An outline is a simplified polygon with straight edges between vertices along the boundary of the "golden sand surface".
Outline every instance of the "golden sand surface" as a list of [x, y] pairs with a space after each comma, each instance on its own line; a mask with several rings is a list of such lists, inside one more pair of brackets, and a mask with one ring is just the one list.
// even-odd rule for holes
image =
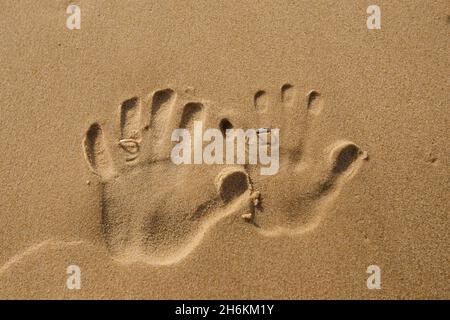
[[[368, 1], [263, 1], [173, 1], [5, 1], [0, 10], [0, 147], [0, 299], [108, 299], [112, 298], [137, 299], [449, 299], [450, 128], [449, 53], [450, 4], [444, 0], [372, 1], [381, 9], [381, 29], [368, 30]], [[175, 165], [170, 159], [173, 129], [193, 130], [196, 120], [206, 128], [279, 129], [279, 171], [272, 175], [261, 175], [261, 165], [221, 164]], [[367, 268], [375, 264], [381, 271], [381, 289], [369, 289]], [[71, 3], [80, 8], [80, 29], [69, 29], [66, 24], [72, 12], [65, 11]], [[81, 289], [68, 289], [68, 266], [79, 266]]]

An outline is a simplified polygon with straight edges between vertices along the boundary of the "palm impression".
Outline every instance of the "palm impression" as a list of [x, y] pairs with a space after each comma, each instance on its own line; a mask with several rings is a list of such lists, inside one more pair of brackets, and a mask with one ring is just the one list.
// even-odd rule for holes
[[[91, 125], [86, 134], [83, 144], [86, 159], [92, 171], [100, 177], [102, 186], [101, 197], [102, 216], [101, 221], [103, 232], [108, 248], [115, 258], [124, 262], [144, 261], [154, 264], [170, 264], [178, 261], [191, 252], [201, 240], [206, 231], [221, 219], [234, 213], [250, 209], [252, 188], [247, 174], [242, 166], [212, 165], [175, 165], [170, 158], [170, 153], [174, 144], [171, 140], [171, 133], [178, 128], [192, 129], [194, 121], [202, 121], [205, 127], [219, 128], [225, 120], [215, 116], [216, 112], [211, 112], [212, 105], [207, 101], [192, 98], [185, 93], [178, 94], [171, 88], [156, 91], [142, 99], [134, 97], [123, 102], [119, 108], [116, 122], [104, 126], [97, 122]], [[107, 135], [105, 127], [109, 128]], [[232, 124], [226, 119], [228, 125]]]

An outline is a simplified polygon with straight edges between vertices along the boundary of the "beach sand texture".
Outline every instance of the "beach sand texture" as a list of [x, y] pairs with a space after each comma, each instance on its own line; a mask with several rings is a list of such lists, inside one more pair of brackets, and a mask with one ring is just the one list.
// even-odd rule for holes
[[[376, 1], [381, 10], [381, 30], [367, 30], [367, 1], [77, 1], [81, 14], [81, 30], [66, 28], [67, 8], [72, 1], [46, 1], [32, 2], [8, 1], [0, 12], [0, 81], [0, 144], [2, 148], [0, 174], [0, 298], [77, 299], [83, 298], [206, 299], [329, 299], [450, 298], [449, 266], [450, 160], [450, 98], [449, 93], [450, 57], [449, 50], [450, 6], [447, 1]], [[184, 128], [192, 132], [197, 120], [206, 128], [229, 129], [276, 128], [280, 129], [279, 170], [275, 175], [261, 175], [261, 165], [221, 164], [176, 165], [170, 159], [173, 129]], [[80, 266], [81, 290], [69, 290], [66, 286], [69, 265]], [[369, 290], [367, 267], [374, 264], [381, 268], [381, 289]]]

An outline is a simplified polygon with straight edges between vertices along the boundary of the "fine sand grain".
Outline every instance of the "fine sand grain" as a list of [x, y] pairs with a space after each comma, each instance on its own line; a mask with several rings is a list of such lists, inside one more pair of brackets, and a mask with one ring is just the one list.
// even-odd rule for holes
[[[255, 299], [329, 299], [450, 298], [449, 242], [450, 185], [449, 6], [447, 1], [376, 1], [381, 10], [381, 29], [367, 30], [367, 1], [142, 1], [77, 1], [81, 11], [81, 30], [66, 28], [68, 1], [45, 0], [32, 2], [9, 1], [1, 6], [0, 21], [0, 100], [0, 161], [0, 299], [33, 298]], [[217, 128], [221, 136], [234, 129], [258, 129], [257, 137], [271, 139], [262, 146], [273, 153], [279, 128], [279, 170], [274, 175], [263, 175], [265, 164], [174, 164], [170, 157], [176, 142], [170, 140], [173, 131], [180, 128], [193, 135], [199, 123], [205, 128]], [[73, 264], [81, 269], [81, 290], [67, 289], [67, 268]], [[372, 264], [381, 268], [381, 289], [367, 289], [367, 270]], [[205, 149], [207, 142], [195, 146]]]

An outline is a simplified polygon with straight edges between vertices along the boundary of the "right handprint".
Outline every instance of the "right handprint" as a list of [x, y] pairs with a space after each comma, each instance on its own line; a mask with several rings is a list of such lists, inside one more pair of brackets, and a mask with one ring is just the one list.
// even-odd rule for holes
[[354, 143], [346, 140], [338, 140], [325, 147], [323, 152], [317, 152], [313, 146], [315, 124], [318, 120], [323, 108], [323, 101], [319, 92], [313, 90], [306, 94], [300, 95], [292, 85], [284, 84], [279, 92], [273, 95], [263, 90], [259, 91], [255, 94], [253, 102], [260, 128], [265, 128], [264, 132], [269, 132], [275, 128], [279, 129], [279, 171], [274, 175], [261, 175], [259, 167], [253, 166], [248, 167], [255, 190], [260, 191], [260, 200], [253, 218], [253, 223], [258, 226], [263, 234], [270, 236], [286, 234], [300, 234], [313, 229], [317, 226], [326, 211], [330, 210], [332, 204], [343, 185], [351, 179], [360, 167], [364, 160], [368, 159], [367, 153]]

